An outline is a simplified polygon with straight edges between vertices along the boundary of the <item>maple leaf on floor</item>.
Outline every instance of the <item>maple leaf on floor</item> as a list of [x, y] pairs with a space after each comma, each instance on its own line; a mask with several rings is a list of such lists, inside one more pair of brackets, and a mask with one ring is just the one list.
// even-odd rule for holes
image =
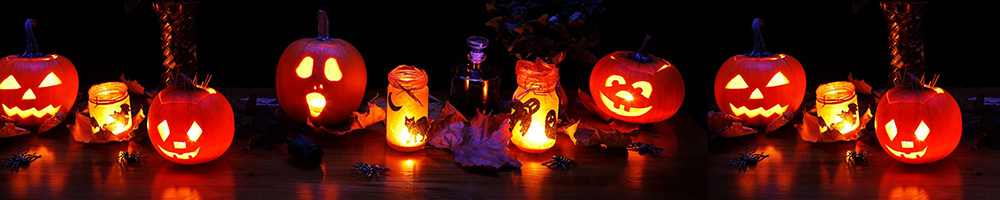
[[500, 114], [489, 116], [479, 113], [468, 122], [452, 105], [447, 104], [440, 114], [443, 118], [432, 121], [429, 130], [431, 134], [427, 144], [434, 147], [449, 149], [453, 152], [456, 162], [461, 163], [463, 167], [480, 166], [498, 168], [505, 166], [520, 168], [521, 164], [511, 153], [507, 148], [511, 136], [509, 114]]

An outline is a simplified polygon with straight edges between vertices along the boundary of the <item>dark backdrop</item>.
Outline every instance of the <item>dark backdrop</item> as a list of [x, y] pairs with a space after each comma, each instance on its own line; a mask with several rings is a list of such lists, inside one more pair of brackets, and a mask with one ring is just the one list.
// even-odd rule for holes
[[[769, 51], [792, 55], [804, 64], [810, 89], [821, 83], [844, 80], [850, 72], [877, 87], [885, 84], [889, 70], [888, 43], [884, 17], [876, 2], [870, 1], [857, 13], [852, 12], [850, 0], [822, 1], [740, 1], [730, 2], [708, 1], [638, 1], [618, 0], [602, 2], [608, 22], [601, 28], [602, 42], [590, 51], [599, 57], [614, 51], [637, 49], [645, 34], [653, 35], [648, 51], [679, 67], [687, 85], [686, 110], [697, 111], [704, 109], [716, 71], [726, 58], [751, 51], [751, 20], [756, 17], [765, 18], [764, 35]], [[316, 10], [323, 9], [329, 12], [332, 36], [346, 40], [358, 48], [367, 63], [369, 88], [377, 90], [387, 85], [385, 74], [397, 65], [406, 64], [426, 69], [431, 77], [430, 87], [434, 90], [448, 90], [449, 66], [465, 62], [467, 48], [463, 40], [470, 35], [481, 35], [493, 39], [495, 32], [483, 24], [490, 18], [485, 9], [485, 2], [473, 0], [419, 1], [266, 1], [206, 0], [199, 5], [197, 21], [199, 74], [213, 74], [212, 87], [273, 87], [275, 66], [284, 48], [296, 39], [315, 36]], [[23, 24], [28, 16], [37, 20], [36, 32], [41, 51], [64, 55], [75, 64], [80, 74], [81, 92], [96, 83], [116, 80], [122, 73], [147, 85], [155, 85], [162, 72], [159, 33], [155, 14], [150, 1], [144, 0], [129, 13], [125, 13], [122, 1], [76, 1], [68, 2], [38, 1], [6, 2], [0, 8], [0, 54], [15, 54], [24, 51]], [[1000, 86], [995, 73], [985, 73], [997, 42], [992, 26], [997, 23], [993, 7], [958, 1], [932, 1], [926, 9], [926, 56], [929, 73], [942, 74], [939, 86]], [[512, 90], [516, 87], [513, 76], [514, 57], [508, 55], [500, 42], [494, 41], [487, 50], [488, 62], [504, 70], [503, 90]], [[591, 65], [567, 61], [562, 64], [563, 83], [570, 92], [578, 88], [586, 90]]]

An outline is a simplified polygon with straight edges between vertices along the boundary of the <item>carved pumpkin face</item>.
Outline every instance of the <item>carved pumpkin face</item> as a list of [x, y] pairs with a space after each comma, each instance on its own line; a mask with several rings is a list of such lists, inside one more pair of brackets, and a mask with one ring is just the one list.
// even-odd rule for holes
[[[293, 119], [302, 122], [309, 120], [314, 124], [329, 127], [341, 124], [349, 118], [352, 112], [357, 110], [363, 98], [367, 79], [366, 67], [363, 58], [356, 48], [342, 39], [325, 37], [299, 39], [288, 46], [280, 57], [276, 74], [276, 92], [282, 108]], [[325, 22], [325, 13], [320, 21]]]
[[28, 38], [28, 49], [24, 54], [7, 56], [0, 61], [0, 106], [3, 110], [4, 115], [16, 121], [18, 126], [37, 126], [58, 112], [68, 112], [72, 107], [78, 93], [79, 85], [79, 78], [74, 65], [65, 57], [55, 54], [46, 54], [38, 52], [31, 29], [32, 20], [28, 19], [25, 26]]
[[211, 161], [222, 155], [229, 147], [232, 142], [235, 129], [233, 112], [227, 100], [212, 88], [199, 88], [195, 90], [184, 90], [171, 85], [156, 96], [150, 106], [147, 125], [151, 142], [162, 156], [170, 161], [181, 164], [198, 164]]
[[797, 110], [801, 104], [805, 93], [806, 77], [802, 67], [797, 60], [790, 56], [783, 54], [776, 54], [768, 57], [750, 57], [743, 55], [738, 55], [730, 58], [721, 67], [716, 77], [714, 87], [715, 98], [720, 110], [738, 117], [747, 121], [746, 125], [755, 126], [761, 126], [766, 125], [785, 112]]
[[875, 118], [877, 138], [882, 146], [891, 157], [902, 162], [913, 164], [919, 164], [937, 161], [949, 155], [957, 146], [961, 138], [962, 126], [960, 109], [952, 96], [941, 88], [932, 88], [920, 90], [912, 90], [905, 87], [895, 87], [887, 92], [881, 99], [878, 105]]
[[679, 71], [672, 65], [663, 59], [652, 56], [645, 62], [640, 62], [630, 57], [633, 52], [623, 51], [618, 51], [604, 57], [595, 65], [589, 81], [591, 93], [601, 112], [620, 120], [632, 123], [650, 123], [666, 120], [676, 113], [684, 99], [684, 83]]

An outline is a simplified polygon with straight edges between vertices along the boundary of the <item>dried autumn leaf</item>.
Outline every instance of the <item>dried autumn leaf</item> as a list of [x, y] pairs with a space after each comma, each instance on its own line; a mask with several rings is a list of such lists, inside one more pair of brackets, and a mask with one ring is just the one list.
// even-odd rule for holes
[[141, 85], [135, 80], [129, 80], [125, 78], [124, 74], [123, 73], [120, 77], [120, 81], [124, 83], [128, 89], [129, 94], [130, 93], [137, 94], [145, 94], [145, 88]]
[[610, 120], [612, 118], [611, 116], [604, 113], [599, 110], [596, 103], [590, 95], [580, 89], [578, 89], [578, 96], [577, 100], [588, 110], [592, 113], [593, 113], [602, 119], [606, 121]]
[[721, 130], [717, 135], [725, 138], [729, 138], [741, 136], [755, 133], [759, 132], [755, 129], [751, 128], [744, 125], [740, 122], [732, 122], [729, 126]]
[[385, 100], [378, 98], [377, 93], [368, 103], [367, 111], [363, 113], [356, 111], [352, 112], [352, 118], [348, 121], [349, 125], [342, 126], [339, 128], [331, 127], [329, 128], [315, 125], [308, 119], [305, 120], [307, 125], [315, 132], [319, 132], [337, 135], [342, 135], [357, 130], [363, 129], [371, 125], [385, 120], [386, 115], [385, 110]]
[[31, 133], [28, 130], [20, 127], [15, 126], [14, 123], [10, 122], [5, 122], [2, 124], [2, 128], [0, 128], [0, 138], [6, 138]]
[[39, 133], [43, 133], [46, 132], [52, 128], [53, 128], [64, 121], [67, 117], [67, 113], [65, 112], [60, 112], [58, 113], [57, 113], [53, 116], [47, 119], [39, 126], [38, 131]]
[[132, 123], [133, 125], [130, 130], [118, 134], [114, 134], [109, 130], [104, 130], [99, 127], [92, 125], [97, 122], [91, 118], [86, 110], [83, 112], [76, 112], [76, 120], [74, 124], [66, 125], [76, 141], [83, 143], [103, 143], [129, 141], [136, 136], [135, 130], [139, 128], [139, 124], [145, 119], [144, 111], [140, 108], [136, 114], [131, 117]]
[[707, 124], [710, 131], [716, 132], [720, 132], [725, 129], [730, 127], [734, 122], [739, 122], [741, 123], [746, 122], [734, 116], [723, 112], [709, 111], [707, 117]]
[[[821, 126], [826, 126], [825, 124], [821, 123], [819, 117], [814, 115], [815, 109], [803, 113], [803, 124], [796, 124], [795, 127], [800, 134], [800, 137], [805, 141], [813, 143], [825, 143], [856, 140], [860, 135], [857, 133], [850, 133], [842, 134], [840, 131], [833, 128], [827, 128], [827, 130], [821, 132]], [[865, 128], [865, 124], [871, 119], [871, 114], [869, 109], [861, 118], [859, 127], [856, 129], [860, 130]]]
[[603, 147], [607, 148], [610, 147], [624, 147], [630, 143], [631, 143], [631, 139], [628, 133], [614, 132], [605, 133], [605, 132], [596, 129], [596, 132], [591, 140], [591, 143], [597, 142]]
[[[506, 148], [512, 135], [510, 129], [509, 114], [500, 114], [488, 117], [479, 112], [469, 123], [464, 122], [464, 117], [452, 110], [449, 115], [442, 111], [443, 119], [433, 121], [430, 126], [430, 136], [428, 144], [435, 147], [449, 149], [453, 152], [456, 162], [461, 163], [463, 167], [480, 166], [495, 168], [506, 166], [521, 168], [521, 163], [512, 156], [510, 151]], [[448, 110], [449, 104], [443, 110]]]
[[570, 119], [565, 121], [561, 120], [560, 119], [560, 124], [557, 129], [557, 132], [563, 133], [571, 137], [571, 139], [576, 132], [578, 127], [580, 123], [580, 120], [572, 119]]
[[849, 74], [848, 79], [849, 82], [853, 83], [855, 87], [857, 92], [859, 92], [863, 94], [872, 94], [872, 87], [869, 85], [863, 80], [857, 80], [853, 78], [852, 74]]
[[621, 121], [617, 120], [613, 120], [609, 125], [617, 132], [626, 133], [630, 133], [635, 131], [639, 129], [639, 124], [635, 124]]
[[766, 126], [765, 131], [765, 133], [769, 133], [774, 131], [783, 126], [789, 122], [794, 118], [795, 114], [795, 112], [785, 112], [780, 116], [776, 118], [770, 123]]

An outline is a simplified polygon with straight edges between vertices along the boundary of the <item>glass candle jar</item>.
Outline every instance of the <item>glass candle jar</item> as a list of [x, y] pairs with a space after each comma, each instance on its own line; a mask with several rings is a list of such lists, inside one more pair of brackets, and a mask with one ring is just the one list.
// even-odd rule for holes
[[388, 108], [386, 111], [386, 139], [390, 147], [399, 151], [410, 152], [422, 149], [426, 142], [428, 123], [428, 77], [424, 70], [412, 66], [400, 65], [391, 71], [388, 76]]
[[852, 83], [844, 81], [840, 81], [823, 84], [818, 87], [816, 91], [817, 96], [816, 101], [817, 117], [821, 118], [824, 124], [820, 126], [820, 131], [824, 132], [830, 129], [838, 130], [842, 134], [856, 133], [859, 123], [859, 110], [855, 91], [855, 87]]
[[107, 82], [92, 86], [88, 92], [88, 107], [91, 118], [98, 123], [94, 124], [100, 130], [94, 130], [95, 133], [101, 130], [105, 130], [110, 131], [116, 135], [132, 130], [132, 126], [130, 100], [128, 95], [127, 86], [121, 82]]
[[513, 126], [511, 142], [524, 152], [533, 153], [539, 153], [549, 150], [555, 143], [556, 126], [560, 101], [559, 97], [555, 89], [559, 78], [558, 71], [554, 64], [549, 64], [539, 60], [535, 62], [521, 60], [516, 63], [516, 70], [518, 87], [514, 92], [512, 108], [510, 119]]

